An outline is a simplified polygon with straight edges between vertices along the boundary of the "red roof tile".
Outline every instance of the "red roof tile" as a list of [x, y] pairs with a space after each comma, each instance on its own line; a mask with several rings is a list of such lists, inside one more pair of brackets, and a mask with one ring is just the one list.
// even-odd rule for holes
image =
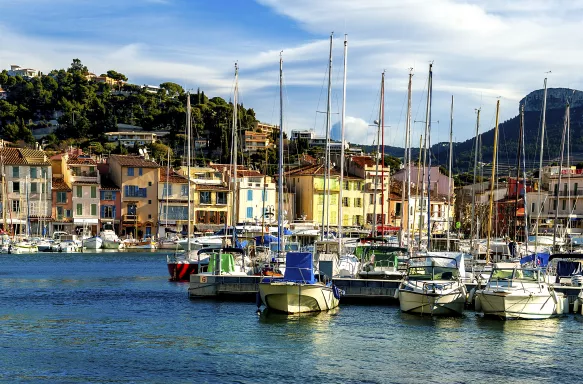
[[[304, 176], [302, 175], [312, 176], [316, 175], [319, 176], [323, 176], [325, 173], [325, 168], [323, 164], [319, 164], [317, 165], [309, 165], [293, 169], [288, 171], [284, 173], [284, 176]], [[331, 176], [339, 176], [339, 172], [331, 168], [330, 173]]]
[[140, 156], [124, 155], [111, 155], [110, 158], [111, 160], [115, 160], [123, 167], [134, 167], [153, 168], [157, 168], [160, 166], [153, 161], [147, 160]]
[[375, 160], [370, 156], [353, 156], [349, 159], [358, 166], [362, 168], [375, 166], [376, 164]]
[[71, 189], [65, 182], [63, 178], [59, 178], [53, 177], [52, 180], [52, 190], [59, 191], [71, 191]]
[[186, 184], [188, 183], [188, 179], [172, 170], [168, 173], [168, 171], [169, 170], [160, 168], [160, 183], [165, 183]]
[[[261, 172], [254, 170], [249, 169], [241, 165], [237, 165], [237, 177], [249, 177], [256, 176], [260, 177], [264, 175]], [[229, 164], [214, 164], [210, 166], [218, 171], [233, 175], [234, 171], [234, 167]]]
[[87, 156], [81, 156], [71, 155], [67, 160], [67, 164], [72, 165], [96, 165], [96, 164], [95, 160]]
[[29, 149], [23, 148], [9, 148], [5, 147], [5, 148], [0, 149], [0, 154], [3, 159], [3, 163], [7, 165], [51, 165], [47, 158], [43, 151]]

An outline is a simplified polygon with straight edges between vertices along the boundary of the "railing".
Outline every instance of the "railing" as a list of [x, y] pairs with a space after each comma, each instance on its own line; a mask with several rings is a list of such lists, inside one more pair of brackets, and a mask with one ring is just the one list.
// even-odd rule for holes
[[135, 214], [125, 214], [127, 215], [123, 215], [123, 220], [126, 221], [136, 221], [137, 219], [137, 215]]

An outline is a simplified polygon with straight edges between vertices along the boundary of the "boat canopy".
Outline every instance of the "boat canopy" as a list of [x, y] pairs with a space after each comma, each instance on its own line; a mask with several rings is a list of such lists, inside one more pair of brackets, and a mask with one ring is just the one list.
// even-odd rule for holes
[[[233, 255], [230, 253], [220, 253], [220, 273], [230, 273], [235, 272], [235, 263]], [[209, 256], [208, 272], [213, 272], [217, 271], [219, 254], [217, 253], [211, 253]]]
[[286, 266], [283, 280], [285, 281], [312, 284], [316, 283], [313, 268], [313, 262], [312, 253], [308, 252], [287, 252], [286, 257]]
[[560, 260], [557, 265], [556, 274], [556, 283], [560, 283], [561, 277], [570, 277], [576, 275], [583, 275], [583, 267], [581, 261], [568, 261]]
[[266, 234], [262, 236], [257, 236], [253, 239], [255, 239], [255, 244], [258, 245], [264, 245], [268, 244], [272, 242], [276, 242], [278, 241], [278, 237], [267, 234]]
[[528, 263], [534, 263], [538, 266], [545, 267], [547, 266], [549, 261], [550, 255], [549, 253], [535, 253], [537, 254], [532, 254], [525, 256], [520, 259], [520, 264], [522, 265]]
[[409, 267], [418, 267], [435, 266], [458, 269], [461, 275], [464, 276], [465, 272], [464, 253], [458, 252], [427, 252], [422, 255], [410, 258], [409, 263]]

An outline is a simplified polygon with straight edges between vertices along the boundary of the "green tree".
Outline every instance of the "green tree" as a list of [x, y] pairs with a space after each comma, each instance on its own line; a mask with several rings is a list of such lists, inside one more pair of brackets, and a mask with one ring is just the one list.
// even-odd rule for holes
[[180, 96], [184, 94], [184, 89], [179, 85], [175, 83], [171, 82], [167, 82], [160, 84], [160, 88], [166, 90], [167, 95], [171, 97]]
[[114, 70], [108, 70], [106, 74], [106, 76], [115, 80], [120, 81], [124, 81], [124, 82], [128, 81], [128, 79], [125, 75]]
[[76, 58], [75, 60], [74, 58], [68, 70], [69, 73], [79, 73], [82, 75], [87, 75], [89, 72], [87, 68], [87, 67], [82, 64], [80, 59]]

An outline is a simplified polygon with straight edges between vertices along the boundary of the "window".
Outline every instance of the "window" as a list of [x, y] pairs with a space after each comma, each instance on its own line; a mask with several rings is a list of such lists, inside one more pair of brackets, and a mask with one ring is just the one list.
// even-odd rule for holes
[[31, 183], [30, 184], [30, 193], [36, 193], [38, 192], [37, 187], [37, 183], [33, 182]]
[[369, 197], [369, 204], [374, 204], [374, 194], [370, 194]]
[[32, 167], [30, 169], [30, 175], [31, 179], [33, 179], [37, 178], [37, 168], [33, 167]]
[[347, 197], [343, 197], [342, 200], [342, 206], [344, 207], [348, 207], [350, 206], [349, 201], [350, 203], [350, 199]]
[[107, 200], [111, 201], [115, 200], [115, 192], [111, 191], [102, 191], [101, 194], [101, 199], [103, 200]]
[[578, 183], [575, 183], [574, 186], [574, 195], [577, 195], [578, 189]]
[[66, 212], [66, 217], [70, 218], [71, 216], [72, 218], [72, 214], [71, 210], [68, 209], [64, 212]]
[[139, 168], [138, 171], [139, 176], [142, 176], [143, 174], [143, 168]]
[[201, 191], [199, 195], [200, 200], [200, 204], [211, 204], [211, 195], [210, 191]]
[[188, 184], [184, 185], [181, 185], [181, 196], [187, 197], [188, 195]]
[[357, 207], [362, 207], [362, 198], [354, 198], [354, 206]]
[[148, 214], [148, 219], [151, 219], [152, 217], [152, 215], [150, 214]]
[[172, 195], [172, 185], [170, 184], [164, 184], [163, 186], [163, 190], [162, 195], [163, 197], [167, 197]]
[[42, 183], [41, 186], [41, 192], [44, 193], [46, 192], [46, 187], [45, 183]]
[[20, 210], [20, 201], [18, 200], [13, 200], [12, 203], [12, 212], [19, 212]]
[[343, 189], [346, 190], [350, 190], [350, 186], [349, 181], [343, 181]]
[[558, 205], [558, 201], [559, 200], [555, 199], [553, 201], [553, 209], [556, 210]]
[[132, 185], [126, 185], [124, 188], [125, 193], [124, 191], [126, 197], [147, 197], [147, 189], [145, 188], [139, 188], [138, 186]]
[[63, 218], [64, 211], [63, 207], [59, 207], [61, 206], [57, 207], [57, 218], [58, 220], [62, 220]]
[[250, 218], [249, 219], [253, 218], [253, 207], [247, 207], [246, 216], [246, 218]]
[[134, 168], [132, 167], [128, 167], [127, 170], [127, 176], [134, 176]]
[[534, 214], [535, 210], [535, 203], [533, 202], [531, 206], [531, 212], [533, 212]]
[[253, 190], [248, 190], [247, 193], [247, 201], [253, 201]]
[[77, 204], [76, 207], [76, 214], [78, 215], [82, 215], [83, 213], [81, 212], [83, 212], [82, 208], [82, 204]]
[[395, 208], [395, 215], [396, 217], [400, 217], [401, 215], [401, 203], [396, 203]]
[[567, 195], [568, 190], [568, 186], [567, 183], [564, 183], [563, 194], [566, 195]]
[[41, 168], [41, 170], [42, 178], [45, 179], [47, 178], [47, 170], [43, 168]]
[[573, 211], [576, 210], [576, 200], [574, 200], [573, 203], [572, 207]]
[[152, 204], [152, 200], [148, 200], [148, 204]]
[[188, 208], [185, 206], [163, 206], [162, 211], [162, 220], [188, 220]]
[[97, 190], [96, 186], [91, 186], [91, 198], [96, 198], [97, 196]]
[[13, 182], [13, 189], [12, 191], [16, 193], [20, 193], [20, 182]]
[[97, 204], [91, 204], [91, 216], [96, 216], [97, 214]]
[[19, 174], [19, 166], [13, 166], [12, 169], [12, 176], [13, 178], [17, 178], [20, 177]]
[[101, 218], [110, 219], [114, 219], [115, 217], [115, 206], [107, 205], [102, 205], [100, 211], [101, 209]]
[[262, 201], [265, 202], [267, 201], [267, 192], [268, 191], [264, 190], [262, 192]]
[[152, 182], [150, 180], [148, 183], [148, 186], [152, 186]]
[[356, 190], [360, 190], [358, 191], [362, 190], [362, 182], [358, 181], [357, 183], [356, 181]]
[[566, 200], [562, 200], [562, 210], [565, 210], [566, 208]]
[[216, 204], [220, 204], [224, 205], [227, 204], [227, 193], [225, 192], [216, 192]]
[[560, 185], [556, 184], [554, 186], [554, 195], [557, 196], [558, 194], [559, 186]]
[[76, 197], [81, 198], [83, 194], [82, 191], [82, 186], [76, 186]]

